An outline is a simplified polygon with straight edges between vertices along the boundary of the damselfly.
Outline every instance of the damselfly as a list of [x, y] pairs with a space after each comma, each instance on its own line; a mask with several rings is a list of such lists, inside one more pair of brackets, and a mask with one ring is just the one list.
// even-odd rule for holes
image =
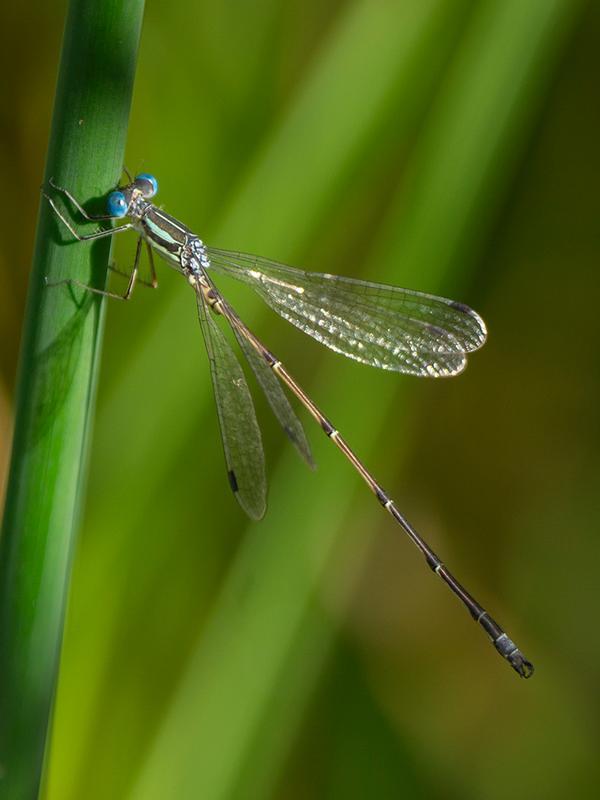
[[212, 275], [225, 275], [249, 286], [283, 318], [334, 351], [373, 367], [421, 376], [441, 377], [458, 374], [466, 366], [466, 355], [482, 346], [487, 336], [483, 320], [467, 305], [420, 292], [328, 274], [305, 272], [256, 256], [207, 247], [189, 228], [151, 203], [158, 189], [156, 178], [142, 173], [108, 195], [105, 215], [90, 215], [67, 189], [51, 184], [88, 221], [106, 221], [128, 217], [130, 221], [86, 235], [80, 235], [50, 195], [44, 194], [54, 212], [78, 241], [90, 241], [132, 229], [139, 234], [134, 262], [125, 293], [121, 295], [90, 287], [72, 278], [52, 284], [76, 285], [98, 294], [128, 300], [136, 283], [143, 243], [147, 250], [153, 287], [156, 283], [153, 250], [186, 278], [195, 292], [200, 322], [208, 354], [230, 486], [244, 511], [255, 520], [263, 516], [266, 506], [266, 482], [262, 442], [250, 393], [242, 368], [215, 317], [225, 318], [282, 427], [303, 458], [312, 466], [312, 457], [305, 433], [279, 382], [288, 387], [361, 476], [379, 501], [422, 553], [429, 567], [446, 583], [490, 637], [496, 649], [522, 677], [531, 677], [534, 668], [504, 631], [455, 578], [401, 512], [334, 427], [271, 351], [249, 330], [213, 283]]

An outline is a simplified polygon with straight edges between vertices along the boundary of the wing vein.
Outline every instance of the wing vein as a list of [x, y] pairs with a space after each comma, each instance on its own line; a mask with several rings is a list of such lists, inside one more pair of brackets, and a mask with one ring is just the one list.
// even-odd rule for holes
[[456, 374], [464, 369], [467, 354], [481, 346], [486, 338], [485, 324], [471, 308], [447, 299], [406, 289], [320, 273], [306, 272], [255, 256], [209, 248], [211, 266], [217, 274], [224, 274], [250, 286], [282, 317], [329, 348], [359, 362], [384, 369], [435, 377]]

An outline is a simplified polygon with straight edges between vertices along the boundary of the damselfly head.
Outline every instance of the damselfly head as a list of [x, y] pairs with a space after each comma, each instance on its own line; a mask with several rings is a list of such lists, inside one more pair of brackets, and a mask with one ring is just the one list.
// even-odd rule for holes
[[130, 211], [132, 204], [135, 206], [135, 200], [141, 198], [148, 200], [155, 196], [158, 190], [158, 186], [156, 178], [149, 174], [143, 173], [136, 176], [134, 180], [130, 184], [120, 187], [109, 194], [106, 206], [108, 215], [117, 218], [121, 218], [126, 216]]

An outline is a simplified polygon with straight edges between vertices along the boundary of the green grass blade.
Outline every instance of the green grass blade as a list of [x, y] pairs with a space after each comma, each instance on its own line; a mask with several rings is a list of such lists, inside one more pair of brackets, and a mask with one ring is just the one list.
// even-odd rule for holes
[[[72, 551], [86, 467], [86, 454], [95, 390], [98, 355], [102, 326], [102, 301], [85, 295], [77, 302], [65, 288], [45, 288], [44, 279], [71, 277], [102, 287], [111, 244], [106, 240], [90, 245], [64, 245], [65, 234], [44, 203], [40, 211], [21, 356], [14, 441], [0, 548], [0, 788], [2, 798], [32, 798], [37, 796], [56, 679]], [[105, 194], [118, 178], [122, 165], [144, 0], [127, 3], [111, 0], [100, 4], [91, 0], [72, 0], [68, 14], [45, 177], [69, 187], [77, 197], [88, 198]]]

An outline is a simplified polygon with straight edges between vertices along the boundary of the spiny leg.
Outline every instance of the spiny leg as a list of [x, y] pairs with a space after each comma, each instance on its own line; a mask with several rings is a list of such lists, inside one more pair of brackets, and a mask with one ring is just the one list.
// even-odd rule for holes
[[[89, 292], [102, 296], [125, 301], [129, 300], [137, 280], [141, 250], [143, 238], [140, 236], [137, 243], [134, 263], [130, 274], [127, 288], [124, 294], [121, 294], [92, 287], [76, 279], [66, 279], [50, 283], [46, 277], [45, 281], [48, 287], [55, 287], [63, 285], [76, 286], [81, 288]], [[127, 275], [127, 274], [117, 270], [120, 274]]]
[[151, 280], [149, 284], [145, 283], [145, 285], [148, 285], [152, 288], [158, 288], [158, 283], [157, 276], [152, 249], [148, 241], [145, 242], [150, 268]]
[[[136, 285], [141, 285], [146, 287], [155, 289], [158, 288], [158, 282], [154, 263], [152, 250], [149, 244], [146, 242], [147, 253], [150, 265], [151, 281], [146, 281], [137, 276]], [[123, 271], [113, 264], [109, 264], [108, 269], [124, 277], [130, 278], [130, 273]]]
[[[49, 185], [56, 191], [64, 195], [86, 220], [91, 221], [105, 221], [115, 218], [110, 215], [90, 215], [83, 207], [70, 191], [63, 187], [55, 183], [53, 178], [49, 178]], [[43, 194], [47, 197], [46, 193]]]
[[48, 202], [54, 213], [71, 233], [77, 241], [88, 241], [108, 237], [120, 232], [133, 229], [132, 223], [126, 223], [120, 226], [113, 228], [100, 230], [90, 234], [84, 235], [80, 235], [60, 210], [53, 199], [47, 193], [42, 192], [43, 196]]

